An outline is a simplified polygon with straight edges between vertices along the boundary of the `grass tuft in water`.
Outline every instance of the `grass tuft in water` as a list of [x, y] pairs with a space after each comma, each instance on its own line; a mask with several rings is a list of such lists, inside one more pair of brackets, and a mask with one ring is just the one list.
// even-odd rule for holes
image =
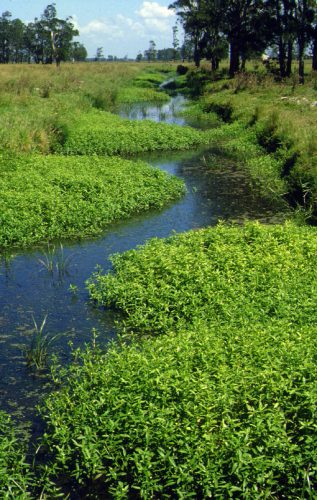
[[32, 316], [34, 327], [32, 340], [30, 346], [25, 348], [25, 355], [27, 362], [28, 366], [38, 371], [43, 370], [47, 366], [48, 362], [48, 349], [50, 346], [61, 334], [51, 335], [49, 332], [44, 334], [47, 318], [46, 314], [40, 326], [35, 320], [32, 314]]

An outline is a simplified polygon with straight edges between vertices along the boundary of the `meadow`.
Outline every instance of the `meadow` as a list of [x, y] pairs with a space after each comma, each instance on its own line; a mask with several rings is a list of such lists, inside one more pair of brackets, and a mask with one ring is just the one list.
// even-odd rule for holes
[[222, 71], [214, 76], [205, 69], [192, 69], [175, 84], [192, 99], [185, 113], [209, 125], [205, 131], [145, 121], [132, 123], [113, 114], [121, 103], [154, 101], [165, 102], [169, 97], [157, 86], [175, 73], [176, 64], [93, 64], [63, 64], [59, 70], [46, 66], [6, 66], [0, 74], [0, 251], [34, 246], [40, 243], [100, 234], [107, 225], [152, 208], [162, 208], [185, 193], [184, 182], [133, 158], [133, 154], [150, 150], [194, 149], [204, 144], [221, 151], [245, 168], [266, 198], [285, 198], [297, 211], [294, 221], [272, 226], [249, 222], [242, 226], [225, 224], [148, 241], [145, 245], [111, 257], [112, 270], [105, 274], [99, 265], [86, 286], [94, 307], [115, 309], [121, 313], [117, 339], [103, 352], [93, 334], [92, 343], [72, 352], [73, 360], [66, 368], [56, 359], [51, 365], [51, 376], [56, 388], [37, 409], [46, 426], [33, 452], [8, 415], [0, 413], [0, 493], [3, 498], [227, 498], [315, 498], [317, 488], [316, 387], [316, 343], [317, 249], [316, 228], [303, 223], [315, 221], [316, 207], [315, 81], [313, 75], [300, 87], [295, 78], [281, 83], [258, 68], [250, 67], [248, 73], [229, 80]]

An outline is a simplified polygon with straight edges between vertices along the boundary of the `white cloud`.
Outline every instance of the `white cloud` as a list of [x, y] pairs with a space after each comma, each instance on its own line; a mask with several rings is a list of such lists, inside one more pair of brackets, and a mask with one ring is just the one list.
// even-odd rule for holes
[[165, 19], [171, 17], [173, 17], [175, 14], [165, 6], [160, 5], [156, 2], [152, 2], [144, 1], [139, 11], [137, 11], [137, 14], [141, 17], [145, 19], [155, 19], [160, 18], [160, 19], [164, 18]]
[[161, 5], [157, 2], [143, 1], [140, 5], [139, 10], [134, 12], [135, 16], [131, 15], [127, 16], [122, 13], [115, 13], [111, 16], [91, 19], [80, 25], [75, 15], [73, 21], [75, 25], [78, 29], [82, 40], [88, 51], [92, 57], [95, 52], [95, 47], [100, 46], [104, 46], [107, 53], [122, 56], [120, 55], [128, 53], [133, 56], [139, 51], [146, 48], [149, 40], [154, 39], [158, 47], [166, 47], [171, 46], [172, 27], [176, 20], [175, 14], [166, 7]]
[[116, 38], [120, 38], [124, 37], [124, 31], [118, 25], [107, 20], [94, 19], [90, 21], [86, 26], [81, 27], [80, 32], [82, 34], [90, 36], [101, 35], [107, 35]]
[[168, 7], [160, 5], [159, 3], [155, 2], [144, 1], [140, 9], [136, 12], [140, 17], [146, 28], [152, 31], [160, 33], [166, 33], [171, 31], [171, 27], [175, 17], [175, 13], [168, 9]]
[[118, 24], [127, 29], [127, 28], [131, 31], [139, 36], [144, 36], [145, 34], [144, 25], [141, 23], [133, 20], [133, 19], [126, 17], [119, 13], [116, 17]]

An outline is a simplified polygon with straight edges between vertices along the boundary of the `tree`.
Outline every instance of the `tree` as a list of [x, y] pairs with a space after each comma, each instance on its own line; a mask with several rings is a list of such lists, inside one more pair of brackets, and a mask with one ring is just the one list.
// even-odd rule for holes
[[10, 31], [11, 19], [12, 15], [9, 11], [5, 11], [0, 18], [0, 63], [8, 63], [10, 56], [10, 35], [11, 35]]
[[99, 61], [104, 60], [103, 47], [98, 47], [96, 51], [95, 61]]
[[72, 48], [72, 41], [74, 36], [78, 36], [79, 32], [74, 27], [71, 21], [72, 17], [69, 17], [64, 20], [57, 18], [57, 13], [55, 3], [47, 5], [41, 17], [40, 25], [42, 34], [45, 38], [47, 53], [47, 62], [51, 62], [55, 61], [57, 66], [59, 66], [61, 61], [67, 60], [70, 56]]
[[178, 28], [176, 24], [173, 28], [173, 46], [174, 54], [173, 58], [174, 60], [178, 59], [180, 54], [179, 51], [179, 45], [178, 32]]
[[196, 67], [200, 67], [200, 62], [203, 54], [203, 50], [206, 45], [206, 36], [210, 33], [209, 18], [208, 21], [206, 16], [208, 0], [175, 0], [168, 8], [175, 10], [176, 14], [180, 17], [187, 39], [191, 40], [193, 47], [193, 56]]
[[316, 2], [308, 0], [297, 0], [295, 3], [295, 14], [296, 24], [297, 40], [298, 48], [299, 78], [299, 82], [304, 84], [304, 57], [306, 48], [310, 37], [312, 32], [311, 27], [315, 16], [315, 12], [314, 7], [316, 7]]
[[149, 49], [144, 52], [144, 55], [146, 59], [150, 62], [150, 61], [154, 61], [156, 58], [157, 51], [156, 50], [156, 43], [152, 40], [150, 40], [149, 45]]
[[74, 42], [72, 43], [71, 54], [71, 58], [75, 61], [85, 61], [87, 57], [87, 51], [83, 44], [82, 44], [78, 42]]
[[14, 19], [10, 24], [9, 50], [10, 56], [10, 60], [16, 63], [21, 62], [24, 60], [26, 52], [25, 49], [25, 26], [23, 22], [19, 19]]
[[166, 48], [157, 51], [157, 60], [162, 61], [170, 61], [175, 60], [175, 49], [173, 48]]

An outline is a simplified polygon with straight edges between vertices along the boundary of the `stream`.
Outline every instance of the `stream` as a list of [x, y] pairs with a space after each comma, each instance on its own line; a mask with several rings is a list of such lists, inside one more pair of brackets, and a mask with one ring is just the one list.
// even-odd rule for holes
[[[47, 373], [36, 375], [27, 368], [23, 347], [30, 344], [34, 327], [34, 319], [39, 326], [46, 316], [45, 333], [62, 333], [50, 349], [58, 354], [61, 364], [68, 363], [71, 358], [70, 341], [75, 349], [91, 341], [93, 327], [99, 332], [98, 342], [102, 347], [115, 335], [114, 322], [117, 317], [114, 312], [97, 308], [90, 301], [84, 284], [99, 263], [105, 271], [111, 267], [108, 257], [112, 253], [125, 251], [143, 243], [151, 237], [166, 237], [173, 232], [180, 232], [216, 224], [219, 219], [234, 220], [240, 223], [247, 219], [257, 219], [265, 223], [281, 222], [285, 217], [285, 208], [265, 202], [251, 186], [248, 177], [232, 161], [207, 150], [142, 155], [142, 159], [185, 180], [188, 192], [182, 199], [160, 211], [152, 211], [109, 226], [101, 237], [83, 241], [63, 241], [63, 252], [69, 262], [64, 273], [49, 272], [39, 260], [44, 260], [47, 247], [5, 255], [0, 264], [0, 409], [12, 414], [22, 431], [37, 435], [41, 424], [36, 415], [35, 408], [41, 397], [52, 387]], [[183, 98], [178, 96], [162, 106], [146, 105], [135, 105], [121, 110], [120, 114], [131, 119], [149, 119], [184, 125], [186, 121], [178, 116], [178, 112], [184, 104]]]

